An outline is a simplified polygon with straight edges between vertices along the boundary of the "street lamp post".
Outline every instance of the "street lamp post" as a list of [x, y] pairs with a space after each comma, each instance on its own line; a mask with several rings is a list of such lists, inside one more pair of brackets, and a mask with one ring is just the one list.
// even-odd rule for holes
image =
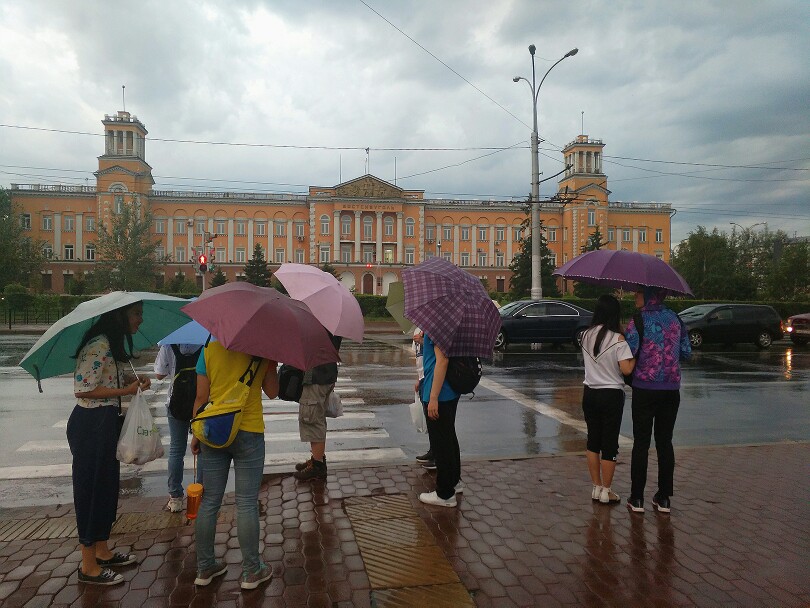
[[531, 231], [532, 237], [531, 272], [532, 276], [530, 296], [534, 301], [542, 298], [540, 230], [539, 173], [539, 146], [537, 104], [540, 87], [551, 70], [564, 59], [577, 54], [578, 49], [574, 48], [553, 64], [545, 73], [539, 84], [535, 85], [535, 54], [536, 48], [533, 44], [528, 47], [532, 62], [532, 76], [531, 83], [527, 78], [518, 76], [513, 78], [513, 82], [525, 81], [530, 87], [532, 96], [533, 118], [533, 127], [531, 139], [532, 172], [531, 195]]

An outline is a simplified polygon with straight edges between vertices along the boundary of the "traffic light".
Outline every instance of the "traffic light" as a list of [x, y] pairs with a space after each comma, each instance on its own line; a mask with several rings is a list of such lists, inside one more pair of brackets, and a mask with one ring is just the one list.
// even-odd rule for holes
[[204, 274], [207, 270], [207, 256], [204, 254], [200, 254], [198, 257], [199, 271]]
[[370, 269], [374, 266], [370, 263], [367, 263], [366, 266], [367, 269]]

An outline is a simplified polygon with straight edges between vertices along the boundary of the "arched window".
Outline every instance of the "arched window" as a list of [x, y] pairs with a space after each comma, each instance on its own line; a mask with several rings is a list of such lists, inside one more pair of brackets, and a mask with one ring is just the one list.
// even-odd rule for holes
[[330, 235], [330, 221], [329, 216], [324, 214], [320, 217], [321, 231], [321, 235]]
[[369, 239], [373, 238], [373, 220], [371, 216], [366, 216], [363, 220], [363, 239]]
[[405, 236], [409, 237], [413, 237], [414, 235], [415, 220], [412, 218], [407, 218], [405, 225]]
[[384, 220], [384, 236], [393, 236], [394, 232], [394, 221], [392, 217], [386, 217]]
[[341, 234], [346, 236], [351, 235], [352, 229], [352, 220], [351, 216], [347, 215], [343, 215], [341, 218]]

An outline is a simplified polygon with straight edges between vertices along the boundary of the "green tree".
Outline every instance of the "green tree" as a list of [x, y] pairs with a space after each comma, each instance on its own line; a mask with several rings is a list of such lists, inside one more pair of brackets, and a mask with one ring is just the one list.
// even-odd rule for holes
[[[532, 236], [527, 236], [530, 225], [529, 209], [527, 204], [526, 208], [527, 216], [522, 223], [522, 232], [523, 236], [519, 242], [519, 250], [508, 267], [513, 274], [510, 284], [510, 293], [513, 300], [530, 297], [531, 285], [531, 262]], [[541, 223], [540, 239], [541, 267], [541, 282], [544, 298], [551, 297], [559, 297], [560, 294], [555, 277], [552, 276], [554, 266], [546, 238], [542, 235], [542, 221]]]
[[[574, 295], [581, 298], [596, 298], [612, 290], [603, 286], [594, 285], [582, 282], [576, 282], [574, 288]], [[602, 240], [602, 236], [598, 226], [596, 226], [594, 231], [588, 238], [585, 245], [580, 248], [582, 253], [599, 250], [609, 242]]]
[[175, 275], [171, 282], [169, 283], [167, 291], [170, 293], [189, 294], [199, 294], [200, 290], [196, 283], [192, 280], [187, 278], [185, 274], [181, 272], [181, 273]]
[[[739, 299], [746, 279], [744, 269], [737, 270], [736, 250], [728, 236], [714, 228], [710, 233], [704, 226], [699, 226], [696, 230], [690, 233], [685, 241], [679, 244], [672, 257], [672, 266], [685, 278], [697, 299]], [[747, 296], [750, 300], [754, 295], [752, 290]]]
[[209, 284], [209, 287], [215, 287], [226, 284], [228, 280], [226, 276], [223, 272], [221, 268], [217, 268], [216, 273], [213, 275]]
[[325, 262], [318, 267], [323, 271], [332, 275], [340, 281], [340, 278], [335, 267], [328, 262]]
[[774, 250], [774, 260], [773, 269], [766, 281], [767, 295], [768, 299], [805, 301], [810, 300], [810, 242], [790, 242], [783, 240], [776, 243]]
[[28, 285], [32, 276], [38, 273], [45, 263], [44, 255], [42, 251], [42, 243], [34, 240], [25, 234], [25, 230], [21, 222], [21, 210], [12, 203], [10, 192], [0, 187], [0, 262], [0, 291], [8, 284], [16, 283]]
[[95, 273], [95, 287], [99, 290], [150, 290], [154, 288], [157, 268], [156, 249], [161, 240], [151, 236], [152, 217], [150, 211], [136, 202], [122, 205], [121, 212], [112, 216], [108, 227], [103, 221], [98, 223], [96, 244], [98, 260]]
[[254, 248], [253, 257], [245, 265], [244, 270], [246, 281], [255, 285], [263, 287], [269, 287], [272, 275], [267, 262], [265, 259], [263, 249], [261, 245], [257, 243]]

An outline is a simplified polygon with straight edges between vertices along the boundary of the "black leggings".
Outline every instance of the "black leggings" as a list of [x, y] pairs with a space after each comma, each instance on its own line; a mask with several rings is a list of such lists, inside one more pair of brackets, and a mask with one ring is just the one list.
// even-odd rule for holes
[[586, 385], [583, 394], [582, 407], [587, 427], [587, 450], [601, 455], [601, 460], [615, 461], [618, 453], [618, 440], [623, 412], [625, 397], [624, 390], [608, 388], [602, 389], [594, 389]]
[[429, 436], [437, 471], [436, 484], [436, 494], [443, 499], [448, 499], [455, 496], [455, 486], [459, 482], [461, 473], [460, 456], [460, 449], [455, 428], [455, 421], [459, 397], [448, 401], [442, 401], [438, 402], [439, 418], [434, 420], [427, 416], [427, 403], [423, 402]]
[[106, 406], [94, 408], [86, 408], [76, 405], [67, 424], [67, 437], [73, 458], [72, 469], [73, 493], [79, 540], [83, 546], [92, 546], [95, 542], [109, 540], [112, 527], [116, 519], [120, 476], [120, 462], [115, 458], [119, 431], [118, 422], [118, 407]]

